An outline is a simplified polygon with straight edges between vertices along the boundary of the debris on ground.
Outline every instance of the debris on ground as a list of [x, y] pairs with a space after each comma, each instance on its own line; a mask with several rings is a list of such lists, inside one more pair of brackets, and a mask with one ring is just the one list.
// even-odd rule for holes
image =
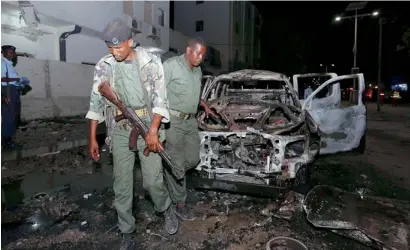
[[70, 140], [82, 139], [87, 133], [88, 125], [87, 121], [84, 117], [80, 116], [74, 117], [65, 117], [50, 119], [39, 119], [26, 122], [20, 126], [16, 132], [16, 142], [21, 143], [26, 148], [35, 148], [40, 146], [44, 146], [55, 143]]
[[404, 201], [372, 196], [364, 196], [360, 194], [348, 192], [332, 186], [321, 185], [313, 188], [305, 197], [304, 206], [308, 221], [318, 228], [325, 228], [339, 234], [356, 240], [370, 247], [388, 249], [408, 249], [409, 243], [408, 238], [410, 234], [410, 201]]
[[287, 220], [291, 220], [293, 216], [295, 213], [303, 211], [303, 207], [302, 207], [304, 196], [301, 194], [297, 193], [293, 191], [290, 191], [287, 195], [285, 199], [281, 204], [279, 207], [278, 211], [273, 214], [273, 216]]

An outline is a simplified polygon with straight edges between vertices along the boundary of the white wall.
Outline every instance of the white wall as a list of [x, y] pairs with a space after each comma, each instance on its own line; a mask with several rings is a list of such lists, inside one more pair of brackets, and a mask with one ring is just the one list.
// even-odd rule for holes
[[[205, 39], [208, 44], [221, 52], [222, 70], [228, 69], [228, 62], [235, 60], [235, 52], [238, 51], [238, 60], [244, 62], [247, 57], [248, 65], [252, 65], [256, 56], [260, 56], [254, 53], [256, 44], [254, 43], [255, 25], [255, 18], [258, 13], [256, 7], [249, 2], [243, 1], [226, 1], [222, 2], [216, 1], [205, 1], [201, 4], [196, 4], [196, 1], [176, 1], [174, 6], [175, 12], [175, 22], [174, 24], [175, 30], [183, 33], [188, 36], [200, 36]], [[196, 32], [196, 21], [204, 20], [204, 31], [200, 32]], [[238, 23], [239, 29], [239, 34], [235, 34], [235, 24]], [[250, 11], [250, 16], [246, 15], [248, 7]]]
[[24, 52], [32, 54], [37, 58], [48, 59], [53, 59], [58, 57], [58, 40], [56, 36], [57, 29], [49, 26], [40, 25], [35, 29], [26, 26], [23, 20], [20, 22], [17, 15], [9, 15], [2, 13], [1, 18], [2, 31], [1, 42], [2, 45], [8, 44], [16, 46], [18, 52]]
[[[196, 1], [175, 1], [174, 6], [174, 29], [190, 37], [200, 36], [211, 46], [220, 51], [221, 55], [222, 67], [227, 69], [229, 53], [229, 17], [230, 19], [229, 12], [230, 1], [205, 1], [201, 4], [196, 5]], [[200, 20], [204, 20], [204, 30], [201, 32], [196, 32], [196, 21]]]
[[169, 46], [174, 49], [177, 49], [179, 53], [184, 53], [188, 42], [188, 37], [183, 34], [180, 32], [170, 29], [170, 36], [169, 34], [170, 40], [170, 44]]
[[22, 57], [19, 57], [16, 69], [20, 76], [26, 76], [31, 82], [32, 91], [21, 97], [22, 101], [22, 119], [29, 120], [39, 118], [48, 118], [56, 116], [66, 116], [85, 115], [89, 107], [90, 93], [92, 86], [92, 80], [94, 67], [86, 65], [68, 63], [51, 60], [41, 60]]
[[[34, 8], [40, 17], [40, 24], [38, 28], [48, 29], [51, 34], [45, 34], [37, 35], [38, 39], [34, 41], [23, 37], [28, 35], [29, 31], [24, 26], [19, 25], [19, 14], [17, 2], [5, 3], [1, 4], [8, 7], [7, 16], [2, 9], [2, 23], [3, 29], [7, 32], [2, 31], [2, 44], [9, 43], [15, 45], [19, 50], [33, 54], [37, 59], [56, 60], [60, 60], [59, 47], [59, 37], [64, 32], [73, 30], [75, 24], [84, 28], [80, 34], [73, 34], [68, 37], [66, 41], [66, 62], [79, 63], [85, 62], [95, 63], [103, 56], [107, 54], [108, 50], [104, 42], [98, 37], [98, 33], [102, 31], [108, 22], [116, 18], [125, 18], [124, 12], [131, 13], [133, 18], [143, 21], [146, 13], [145, 8], [146, 3], [143, 1], [130, 1], [128, 4], [123, 1], [32, 1]], [[144, 25], [143, 33], [137, 35], [133, 38], [143, 46], [156, 46], [168, 51], [169, 45], [169, 1], [151, 1], [151, 18], [150, 23], [157, 25], [158, 23], [157, 11], [159, 7], [165, 12], [164, 21], [164, 27], [159, 27], [161, 40], [155, 40], [147, 38], [149, 28], [148, 23]], [[133, 10], [127, 9], [123, 10], [131, 4]], [[11, 23], [12, 28], [7, 29], [7, 25]], [[38, 33], [35, 27], [31, 29]], [[10, 11], [13, 7], [17, 10]]]
[[104, 27], [110, 20], [123, 17], [123, 1], [31, 1], [37, 11], [42, 14], [82, 26], [99, 31], [103, 31]]

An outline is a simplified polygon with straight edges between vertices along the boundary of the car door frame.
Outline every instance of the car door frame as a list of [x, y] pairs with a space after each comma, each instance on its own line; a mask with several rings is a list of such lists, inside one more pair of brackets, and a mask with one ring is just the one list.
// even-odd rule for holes
[[[321, 85], [306, 98], [302, 105], [302, 111], [307, 112], [309, 116], [313, 118], [316, 128], [321, 136], [321, 145], [319, 153], [320, 155], [324, 155], [340, 153], [364, 153], [366, 141], [367, 115], [367, 111], [365, 103], [365, 83], [363, 73], [356, 73], [358, 74], [353, 74], [338, 76], [330, 79]], [[353, 79], [358, 78], [358, 101], [355, 105], [347, 107], [322, 107], [317, 109], [311, 108], [313, 97], [329, 84], [338, 84], [340, 89], [340, 85], [339, 81], [349, 79]], [[347, 115], [346, 113], [349, 113], [353, 115], [352, 122], [355, 126], [355, 131], [352, 133], [347, 133], [346, 137], [354, 133], [352, 140], [347, 140], [346, 143], [341, 143], [337, 145], [336, 140], [332, 140], [325, 136], [330, 129], [325, 125], [332, 124], [334, 126], [339, 122], [343, 124], [349, 123], [346, 119], [337, 119], [336, 114]], [[322, 148], [322, 142], [327, 142], [330, 146]], [[328, 120], [321, 120], [318, 118], [321, 114], [323, 119], [330, 119]], [[347, 143], [351, 142], [353, 141], [352, 145], [347, 145]], [[332, 132], [333, 133], [341, 133], [340, 131]]]
[[[298, 79], [299, 78], [317, 77], [326, 76], [330, 76], [330, 80], [338, 76], [337, 74], [333, 72], [328, 72], [330, 73], [314, 73], [300, 74], [296, 74], [292, 76], [292, 83], [293, 87], [295, 90], [298, 97], [299, 98]], [[320, 99], [315, 99], [315, 101], [319, 106], [322, 104], [327, 102], [326, 99], [328, 99], [332, 100], [335, 106], [340, 106], [341, 99], [340, 96], [341, 91], [340, 86], [340, 84], [334, 84], [332, 87], [332, 91], [331, 95]], [[299, 103], [303, 104], [304, 103], [305, 99], [299, 99]]]
[[214, 81], [216, 77], [212, 75], [203, 75], [202, 78], [201, 95], [201, 99], [204, 99], [205, 95], [207, 92], [210, 86], [212, 86], [212, 82]]

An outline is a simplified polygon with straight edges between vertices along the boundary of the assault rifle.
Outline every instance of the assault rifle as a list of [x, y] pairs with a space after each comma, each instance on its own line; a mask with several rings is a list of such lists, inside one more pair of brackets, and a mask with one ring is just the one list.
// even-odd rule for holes
[[[129, 145], [130, 149], [136, 149], [137, 139], [140, 135], [145, 139], [149, 129], [137, 114], [131, 108], [126, 106], [118, 97], [111, 87], [107, 82], [104, 82], [99, 85], [98, 89], [102, 96], [104, 97], [116, 106], [120, 110], [122, 114], [114, 118], [116, 122], [124, 119], [128, 119], [133, 126], [129, 140]], [[166, 152], [163, 145], [161, 143], [160, 150], [158, 153], [166, 163], [167, 167], [177, 180], [183, 179], [185, 172], [180, 170], [175, 167], [171, 160], [171, 158]], [[145, 156], [148, 156], [151, 151], [146, 147], [143, 152]]]

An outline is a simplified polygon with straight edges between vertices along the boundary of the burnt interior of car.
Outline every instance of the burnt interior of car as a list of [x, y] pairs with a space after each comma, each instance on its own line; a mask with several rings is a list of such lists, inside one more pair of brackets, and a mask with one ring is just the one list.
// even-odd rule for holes
[[247, 127], [251, 127], [265, 131], [272, 134], [276, 130], [280, 130], [299, 123], [299, 118], [300, 110], [294, 106], [294, 96], [288, 92], [289, 90], [284, 82], [268, 80], [260, 81], [221, 81], [217, 83], [214, 93], [213, 91], [214, 98], [208, 102], [209, 106], [218, 117], [207, 117], [202, 113], [199, 117], [199, 124], [200, 128], [206, 131], [244, 131]]
[[309, 146], [306, 142], [307, 127], [305, 121], [301, 116], [301, 111], [296, 99], [296, 94], [287, 82], [276, 80], [222, 80], [214, 82], [210, 87], [208, 93], [204, 98], [217, 117], [207, 116], [203, 112], [198, 114], [198, 124], [201, 131], [201, 159], [200, 168], [208, 173], [213, 173], [217, 176], [208, 178], [239, 178], [243, 181], [248, 182], [265, 183], [277, 180], [278, 176], [288, 173], [293, 177], [295, 171], [307, 161], [301, 156], [309, 152]]

